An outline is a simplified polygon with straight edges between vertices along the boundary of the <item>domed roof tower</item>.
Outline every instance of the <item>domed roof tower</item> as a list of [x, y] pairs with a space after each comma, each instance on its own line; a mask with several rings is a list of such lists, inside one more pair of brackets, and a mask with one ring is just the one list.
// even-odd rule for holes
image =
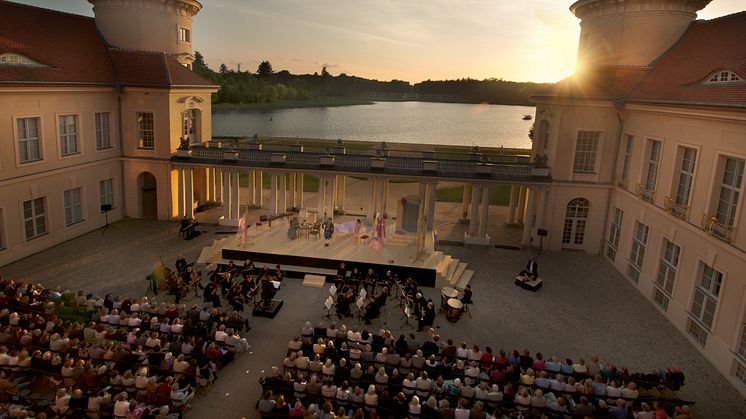
[[646, 66], [650, 64], [673, 45], [683, 34], [696, 18], [696, 13], [707, 5], [712, 0], [578, 0], [569, 8], [581, 21], [581, 31], [578, 52], [578, 68], [600, 65], [621, 66]]
[[97, 27], [109, 44], [116, 47], [135, 50], [164, 52], [172, 55], [176, 55], [180, 63], [190, 67], [194, 59], [192, 45], [192, 18], [202, 9], [202, 4], [196, 0], [87, 0], [92, 4]]

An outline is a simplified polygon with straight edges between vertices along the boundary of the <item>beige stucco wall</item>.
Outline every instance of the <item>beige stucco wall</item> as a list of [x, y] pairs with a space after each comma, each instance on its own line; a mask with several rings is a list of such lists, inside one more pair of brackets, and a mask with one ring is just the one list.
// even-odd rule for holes
[[[546, 227], [549, 231], [548, 237], [544, 239], [543, 246], [553, 251], [560, 251], [564, 248], [578, 248], [588, 253], [599, 253], [604, 231], [604, 224], [610, 186], [606, 185], [580, 185], [568, 183], [554, 183], [547, 195], [546, 209], [544, 214]], [[562, 241], [567, 204], [575, 198], [584, 198], [588, 200], [590, 205], [585, 234], [584, 244], [580, 247], [568, 246], [563, 246]], [[534, 246], [538, 245], [538, 238], [534, 238]]]
[[[0, 206], [4, 250], [0, 251], [0, 266], [97, 228], [105, 224], [104, 216], [100, 211], [100, 196], [99, 181], [114, 178], [115, 209], [109, 213], [109, 221], [116, 221], [122, 217], [121, 196], [121, 164], [119, 160], [119, 144], [116, 96], [111, 88], [0, 88], [0, 131], [3, 139], [0, 143]], [[40, 117], [40, 138], [42, 161], [21, 164], [19, 160], [16, 126], [16, 118]], [[46, 197], [46, 235], [27, 241], [23, 221], [23, 201], [39, 197]], [[78, 115], [78, 145], [80, 153], [66, 157], [60, 156], [58, 115]], [[83, 221], [70, 226], [65, 226], [64, 213], [64, 190], [81, 187]], [[96, 149], [94, 116], [95, 112], [110, 112], [110, 132], [111, 148], [100, 150]]]

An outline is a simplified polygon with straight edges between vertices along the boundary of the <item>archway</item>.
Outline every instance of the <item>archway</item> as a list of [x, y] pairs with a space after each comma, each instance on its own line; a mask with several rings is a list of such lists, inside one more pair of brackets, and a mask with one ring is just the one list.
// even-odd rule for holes
[[149, 172], [142, 172], [138, 177], [138, 183], [140, 207], [140, 218], [157, 219], [157, 185], [155, 176]]

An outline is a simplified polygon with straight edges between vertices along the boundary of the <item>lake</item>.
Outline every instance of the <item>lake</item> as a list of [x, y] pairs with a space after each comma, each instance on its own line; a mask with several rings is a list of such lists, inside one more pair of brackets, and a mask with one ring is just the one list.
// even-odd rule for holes
[[527, 135], [532, 121], [521, 120], [524, 114], [534, 114], [535, 108], [524, 106], [422, 102], [377, 102], [371, 105], [288, 109], [265, 111], [245, 111], [218, 113], [212, 115], [213, 136], [243, 136], [292, 137], [353, 140], [452, 145], [474, 145], [496, 147], [501, 145], [507, 148], [531, 148], [531, 143]]

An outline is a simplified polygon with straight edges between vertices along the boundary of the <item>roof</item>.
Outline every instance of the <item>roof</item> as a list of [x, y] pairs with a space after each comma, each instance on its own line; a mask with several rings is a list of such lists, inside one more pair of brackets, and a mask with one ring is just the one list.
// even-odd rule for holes
[[[746, 42], [746, 11], [706, 21], [695, 21], [675, 44], [648, 67], [599, 66], [581, 71], [559, 82], [543, 93], [531, 96], [535, 98], [552, 97], [582, 99], [599, 99], [622, 100], [630, 102], [648, 102], [713, 106], [731, 106], [746, 107]], [[717, 70], [728, 70], [737, 74], [743, 81], [732, 83], [715, 84], [703, 83]]]
[[213, 83], [203, 78], [180, 64], [175, 57], [158, 52], [148, 52], [124, 50], [109, 46], [98, 30], [93, 18], [8, 2], [0, 0], [0, 54], [11, 53], [23, 55], [45, 66], [39, 67], [0, 65], [0, 85], [90, 85], [166, 87], [214, 87]]
[[742, 80], [746, 80], [746, 15], [746, 11], [707, 21], [696, 21], [679, 41], [653, 65], [653, 70], [630, 96], [629, 100], [650, 101], [667, 101], [746, 106], [746, 81], [733, 83], [713, 84], [702, 83], [716, 70], [728, 70], [737, 74]]

